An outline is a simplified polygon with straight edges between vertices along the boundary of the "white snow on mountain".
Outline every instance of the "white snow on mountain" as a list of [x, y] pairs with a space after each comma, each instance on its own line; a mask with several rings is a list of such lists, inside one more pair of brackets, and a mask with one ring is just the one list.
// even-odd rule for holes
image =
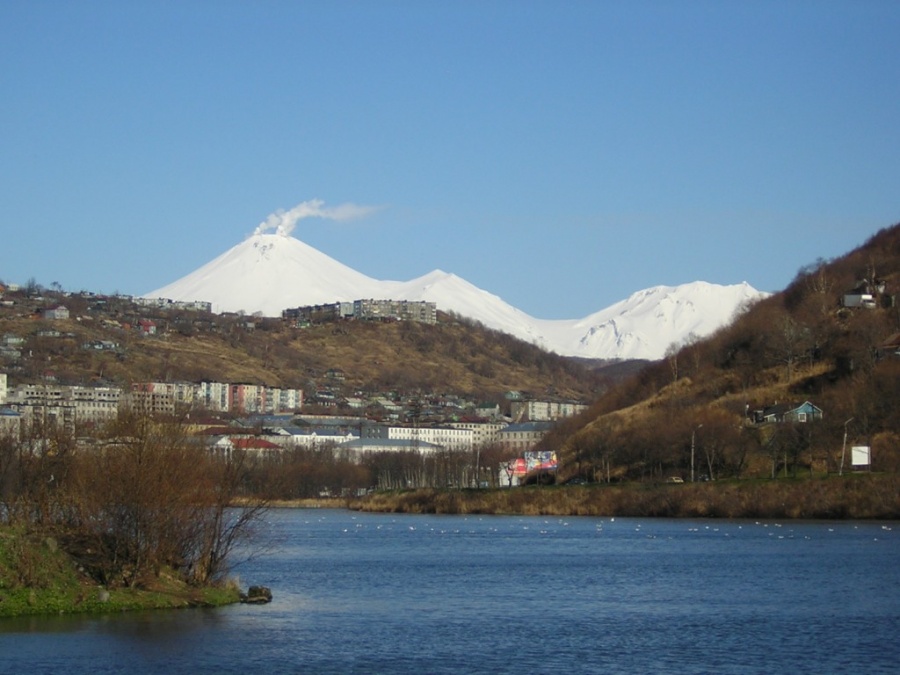
[[455, 275], [438, 270], [407, 282], [377, 280], [357, 272], [286, 233], [267, 234], [257, 232], [215, 259], [177, 281], [146, 294], [145, 298], [211, 302], [215, 312], [236, 311], [280, 317], [282, 310], [299, 306], [365, 299], [416, 300], [434, 302], [439, 310], [456, 313], [562, 355], [602, 359], [661, 359], [672, 343], [681, 343], [692, 335], [703, 338], [731, 321], [736, 310], [766, 296], [745, 283], [725, 286], [698, 281], [674, 287], [658, 286], [637, 292], [628, 298], [580, 320], [539, 320]]

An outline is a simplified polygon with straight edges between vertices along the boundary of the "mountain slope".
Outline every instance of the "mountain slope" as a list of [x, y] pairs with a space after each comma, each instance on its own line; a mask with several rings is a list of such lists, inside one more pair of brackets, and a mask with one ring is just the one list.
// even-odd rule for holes
[[730, 322], [736, 312], [765, 296], [746, 283], [723, 286], [698, 281], [674, 287], [659, 286], [636, 292], [626, 299], [581, 320], [538, 322], [549, 344], [555, 344], [560, 353], [575, 355], [615, 354], [618, 359], [657, 359], [662, 357], [671, 344], [680, 344], [694, 338], [706, 337]]
[[598, 359], [660, 359], [670, 344], [683, 342], [689, 335], [707, 336], [729, 321], [738, 307], [765, 296], [748, 285], [721, 286], [700, 282], [674, 287], [662, 286], [641, 291], [608, 308], [579, 320], [541, 320], [533, 317], [455, 275], [438, 270], [407, 282], [375, 280], [350, 268], [285, 233], [256, 233], [189, 275], [143, 297], [211, 301], [214, 311], [241, 311], [278, 317], [285, 308], [368, 298], [435, 302], [439, 310], [454, 312], [561, 355]]

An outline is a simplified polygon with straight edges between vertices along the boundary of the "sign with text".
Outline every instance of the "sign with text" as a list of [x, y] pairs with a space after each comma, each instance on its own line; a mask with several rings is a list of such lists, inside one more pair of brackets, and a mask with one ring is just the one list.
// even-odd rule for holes
[[523, 453], [524, 455], [527, 471], [541, 470], [554, 471], [558, 468], [558, 459], [555, 451], [543, 451], [541, 452], [532, 451]]
[[871, 462], [871, 452], [869, 446], [854, 446], [853, 445], [851, 455], [852, 466], [869, 466]]

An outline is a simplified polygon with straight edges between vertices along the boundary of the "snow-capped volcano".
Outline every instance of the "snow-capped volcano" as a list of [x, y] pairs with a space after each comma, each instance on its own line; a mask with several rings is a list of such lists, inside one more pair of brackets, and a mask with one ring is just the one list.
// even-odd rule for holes
[[143, 297], [186, 301], [197, 300], [211, 302], [215, 312], [234, 311], [279, 316], [285, 308], [361, 299], [417, 300], [435, 302], [439, 310], [451, 311], [563, 355], [603, 359], [660, 359], [671, 344], [682, 342], [692, 334], [703, 338], [729, 322], [738, 308], [766, 296], [745, 283], [727, 286], [696, 282], [674, 287], [658, 286], [635, 293], [630, 297], [581, 320], [539, 320], [509, 305], [499, 297], [478, 288], [455, 275], [438, 270], [407, 282], [377, 280], [357, 272], [286, 233], [269, 234], [257, 232], [225, 253], [182, 278]]
[[260, 312], [268, 316], [280, 316], [282, 309], [310, 304], [318, 304], [379, 296], [383, 283], [355, 271], [293, 237], [281, 234], [254, 234], [215, 259], [184, 277], [145, 296], [167, 298], [173, 300], [201, 300], [211, 302], [216, 312], [231, 311]]

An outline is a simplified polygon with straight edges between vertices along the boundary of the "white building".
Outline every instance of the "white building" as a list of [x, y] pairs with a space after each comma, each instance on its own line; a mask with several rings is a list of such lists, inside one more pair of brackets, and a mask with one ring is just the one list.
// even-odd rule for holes
[[17, 411], [7, 408], [0, 408], [0, 438], [8, 437], [11, 438], [17, 438], [19, 434], [21, 419], [22, 415]]
[[469, 429], [446, 427], [389, 427], [388, 432], [388, 439], [425, 443], [442, 447], [449, 450], [473, 451], [475, 446], [473, 429]]
[[328, 426], [311, 428], [303, 427], [290, 426], [266, 429], [273, 435], [266, 437], [272, 442], [282, 447], [292, 447], [312, 449], [328, 447], [336, 447], [348, 442], [359, 439], [359, 434], [354, 434], [351, 430]]
[[220, 412], [225, 412], [231, 410], [230, 395], [230, 385], [226, 383], [216, 382], [202, 382], [197, 385], [198, 389], [198, 393], [196, 399], [199, 405], [211, 411]]
[[576, 415], [585, 410], [587, 405], [575, 402], [557, 401], [546, 401], [530, 400], [528, 401], [514, 401], [510, 403], [511, 416], [516, 422], [535, 421], [552, 421]]
[[137, 408], [151, 413], [172, 414], [178, 409], [200, 407], [216, 412], [229, 412], [276, 414], [282, 412], [290, 412], [301, 408], [303, 403], [303, 393], [301, 389], [277, 388], [254, 384], [209, 382], [193, 383], [168, 383], [151, 382], [133, 384], [130, 402]]
[[524, 423], [511, 424], [498, 433], [498, 443], [515, 454], [520, 454], [533, 448], [543, 437], [552, 426], [550, 422], [522, 422]]
[[497, 442], [499, 433], [507, 426], [506, 423], [500, 422], [450, 422], [449, 424], [452, 428], [472, 431], [474, 447], [484, 447]]
[[287, 412], [301, 409], [303, 404], [303, 393], [301, 389], [289, 388], [272, 388], [267, 399], [272, 404], [266, 412], [271, 413]]
[[100, 423], [116, 418], [123, 391], [117, 387], [93, 387], [35, 384], [27, 384], [16, 387], [7, 393], [8, 403], [30, 421], [39, 419], [45, 422], [61, 423], [70, 429], [74, 424], [89, 423]]

